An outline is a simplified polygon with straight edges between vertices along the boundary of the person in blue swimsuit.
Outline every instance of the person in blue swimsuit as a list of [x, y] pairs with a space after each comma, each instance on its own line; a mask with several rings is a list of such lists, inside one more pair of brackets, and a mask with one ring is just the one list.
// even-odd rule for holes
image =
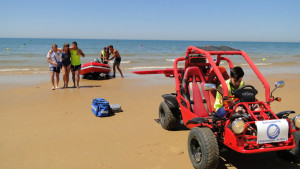
[[62, 69], [63, 75], [64, 87], [68, 87], [69, 80], [69, 76], [71, 67], [71, 59], [70, 61], [71, 55], [69, 49], [69, 43], [65, 43], [63, 47], [62, 56]]

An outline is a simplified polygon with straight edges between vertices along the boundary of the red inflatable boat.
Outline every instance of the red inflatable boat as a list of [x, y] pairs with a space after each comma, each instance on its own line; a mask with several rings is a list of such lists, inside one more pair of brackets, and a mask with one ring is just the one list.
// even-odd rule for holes
[[91, 62], [86, 63], [81, 66], [81, 70], [80, 73], [81, 75], [94, 74], [99, 74], [103, 73], [105, 74], [109, 74], [111, 70], [110, 71], [110, 66], [108, 64], [98, 63], [100, 62], [95, 62], [91, 61]]

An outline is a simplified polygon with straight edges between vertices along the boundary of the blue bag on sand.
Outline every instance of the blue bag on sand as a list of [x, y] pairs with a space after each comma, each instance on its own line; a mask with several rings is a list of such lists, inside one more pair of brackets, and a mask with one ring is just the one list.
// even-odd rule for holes
[[98, 99], [93, 99], [92, 107], [91, 109], [94, 114], [99, 117], [105, 117], [109, 115], [110, 107], [109, 102], [102, 98], [96, 98]]

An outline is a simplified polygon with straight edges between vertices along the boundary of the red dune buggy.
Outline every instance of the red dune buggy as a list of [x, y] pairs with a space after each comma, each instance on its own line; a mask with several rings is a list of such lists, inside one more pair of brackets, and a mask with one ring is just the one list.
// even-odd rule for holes
[[[244, 51], [225, 46], [218, 47], [214, 46], [197, 47], [189, 46], [186, 52], [186, 57], [179, 57], [174, 62], [174, 69], [132, 72], [139, 74], [157, 74], [162, 73], [169, 77], [175, 77], [176, 89], [176, 93], [168, 94], [163, 95], [164, 100], [159, 107], [159, 120], [163, 128], [167, 130], [176, 130], [182, 121], [187, 128], [191, 129], [188, 139], [188, 148], [190, 159], [194, 167], [198, 169], [213, 168], [217, 168], [219, 159], [219, 147], [225, 147], [241, 153], [258, 153], [276, 151], [282, 156], [292, 158], [298, 156], [299, 152], [299, 143], [300, 135], [298, 131], [300, 128], [300, 115], [295, 116], [293, 119], [287, 117], [295, 111], [286, 111], [275, 114], [271, 109], [270, 103], [274, 101], [281, 101], [279, 97], [275, 98], [272, 94], [274, 90], [284, 86], [284, 81], [279, 81], [275, 83], [275, 88], [270, 94], [270, 86], [248, 55]], [[257, 90], [252, 85], [246, 85], [239, 89], [231, 91], [233, 96], [230, 96], [225, 80], [230, 79], [226, 69], [220, 65], [221, 61], [227, 63], [230, 69], [234, 67], [232, 61], [227, 56], [231, 55], [241, 55], [247, 62], [264, 86], [265, 92], [265, 101], [260, 101], [256, 99]], [[222, 99], [223, 105], [226, 112], [225, 117], [219, 117], [215, 115], [214, 105], [219, 84], [223, 86]], [[238, 106], [242, 106], [246, 109], [246, 113], [236, 113], [235, 110]], [[183, 68], [178, 68], [178, 62], [185, 62]], [[252, 105], [258, 106], [259, 110], [252, 110]]]

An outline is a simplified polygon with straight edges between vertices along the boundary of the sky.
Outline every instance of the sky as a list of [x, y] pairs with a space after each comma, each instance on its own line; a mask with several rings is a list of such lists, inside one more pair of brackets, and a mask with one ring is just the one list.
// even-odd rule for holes
[[188, 40], [211, 41], [252, 41], [285, 42], [300, 42], [300, 1], [296, 0], [196, 0], [98, 0], [86, 0], [82, 1], [58, 0], [0, 0], [0, 38], [59, 38], [102, 39], [134, 39], [157, 40]]

